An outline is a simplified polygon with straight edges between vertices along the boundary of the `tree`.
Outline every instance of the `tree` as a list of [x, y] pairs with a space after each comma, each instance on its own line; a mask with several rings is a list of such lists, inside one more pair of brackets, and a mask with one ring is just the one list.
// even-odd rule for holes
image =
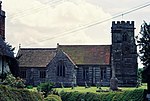
[[7, 41], [6, 44], [10, 51], [12, 51], [14, 54], [15, 47], [12, 47], [12, 45], [10, 45]]
[[142, 76], [143, 80], [148, 83], [148, 89], [150, 92], [150, 79], [148, 78], [150, 74], [149, 71], [150, 73], [150, 24], [147, 24], [145, 21], [141, 26], [141, 30], [139, 35], [136, 37], [138, 46], [139, 46], [139, 57], [142, 63], [144, 68], [143, 67]]
[[[8, 61], [9, 68], [10, 70], [13, 75], [13, 76], [18, 77], [19, 75], [19, 69], [18, 65], [17, 56], [16, 58], [14, 57], [12, 58], [9, 58]], [[13, 56], [14, 56], [15, 46], [14, 48], [12, 45], [7, 42], [6, 43], [6, 44], [10, 51], [12, 52]]]

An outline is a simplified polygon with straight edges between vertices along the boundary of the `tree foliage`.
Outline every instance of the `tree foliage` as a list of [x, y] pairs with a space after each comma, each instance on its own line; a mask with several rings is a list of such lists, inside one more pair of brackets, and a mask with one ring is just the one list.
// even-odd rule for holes
[[150, 24], [147, 24], [145, 21], [142, 26], [141, 24], [141, 29], [140, 34], [135, 38], [137, 38], [137, 42], [139, 47], [139, 57], [142, 63], [145, 68], [150, 68]]
[[4, 79], [4, 84], [7, 85], [12, 86], [10, 87], [20, 88], [24, 88], [25, 87], [25, 83], [24, 85], [25, 81], [24, 80], [18, 77], [17, 78], [15, 77], [11, 74], [7, 74], [5, 81]]
[[[13, 75], [13, 76], [18, 77], [19, 75], [19, 70], [17, 58], [13, 57], [15, 58], [11, 58], [7, 59], [8, 61], [9, 68], [11, 72]], [[13, 47], [10, 43], [6, 42], [6, 44], [9, 49], [13, 54], [14, 56], [15, 52], [14, 54], [15, 48], [16, 47]]]
[[10, 51], [14, 52], [15, 48], [16, 47], [14, 47], [10, 44], [7, 42], [6, 43], [7, 47], [11, 50]]
[[148, 78], [147, 74], [148, 76], [148, 72], [150, 69], [150, 24], [147, 24], [145, 21], [142, 26], [141, 24], [141, 29], [140, 34], [136, 37], [137, 39], [137, 43], [139, 47], [139, 57], [144, 67], [142, 74], [142, 78], [143, 80], [141, 81], [146, 82], [148, 82]]

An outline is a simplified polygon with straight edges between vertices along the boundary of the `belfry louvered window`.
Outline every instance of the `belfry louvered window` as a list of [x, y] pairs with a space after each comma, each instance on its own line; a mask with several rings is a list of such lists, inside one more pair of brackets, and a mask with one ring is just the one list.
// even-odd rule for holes
[[57, 76], [60, 76], [65, 77], [65, 62], [63, 60], [59, 60], [57, 64]]

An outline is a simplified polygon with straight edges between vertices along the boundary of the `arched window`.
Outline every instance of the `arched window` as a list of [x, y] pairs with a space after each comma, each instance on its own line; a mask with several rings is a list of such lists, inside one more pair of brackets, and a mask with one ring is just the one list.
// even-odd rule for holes
[[65, 62], [63, 60], [59, 60], [57, 64], [57, 76], [61, 76], [65, 77]]
[[123, 41], [127, 41], [127, 34], [125, 32], [123, 35]]

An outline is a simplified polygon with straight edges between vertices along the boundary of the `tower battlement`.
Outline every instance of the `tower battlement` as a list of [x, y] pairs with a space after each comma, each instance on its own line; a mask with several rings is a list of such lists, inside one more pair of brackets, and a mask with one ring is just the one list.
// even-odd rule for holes
[[129, 28], [134, 28], [134, 21], [113, 21], [112, 24], [112, 28], [120, 28], [124, 27]]

